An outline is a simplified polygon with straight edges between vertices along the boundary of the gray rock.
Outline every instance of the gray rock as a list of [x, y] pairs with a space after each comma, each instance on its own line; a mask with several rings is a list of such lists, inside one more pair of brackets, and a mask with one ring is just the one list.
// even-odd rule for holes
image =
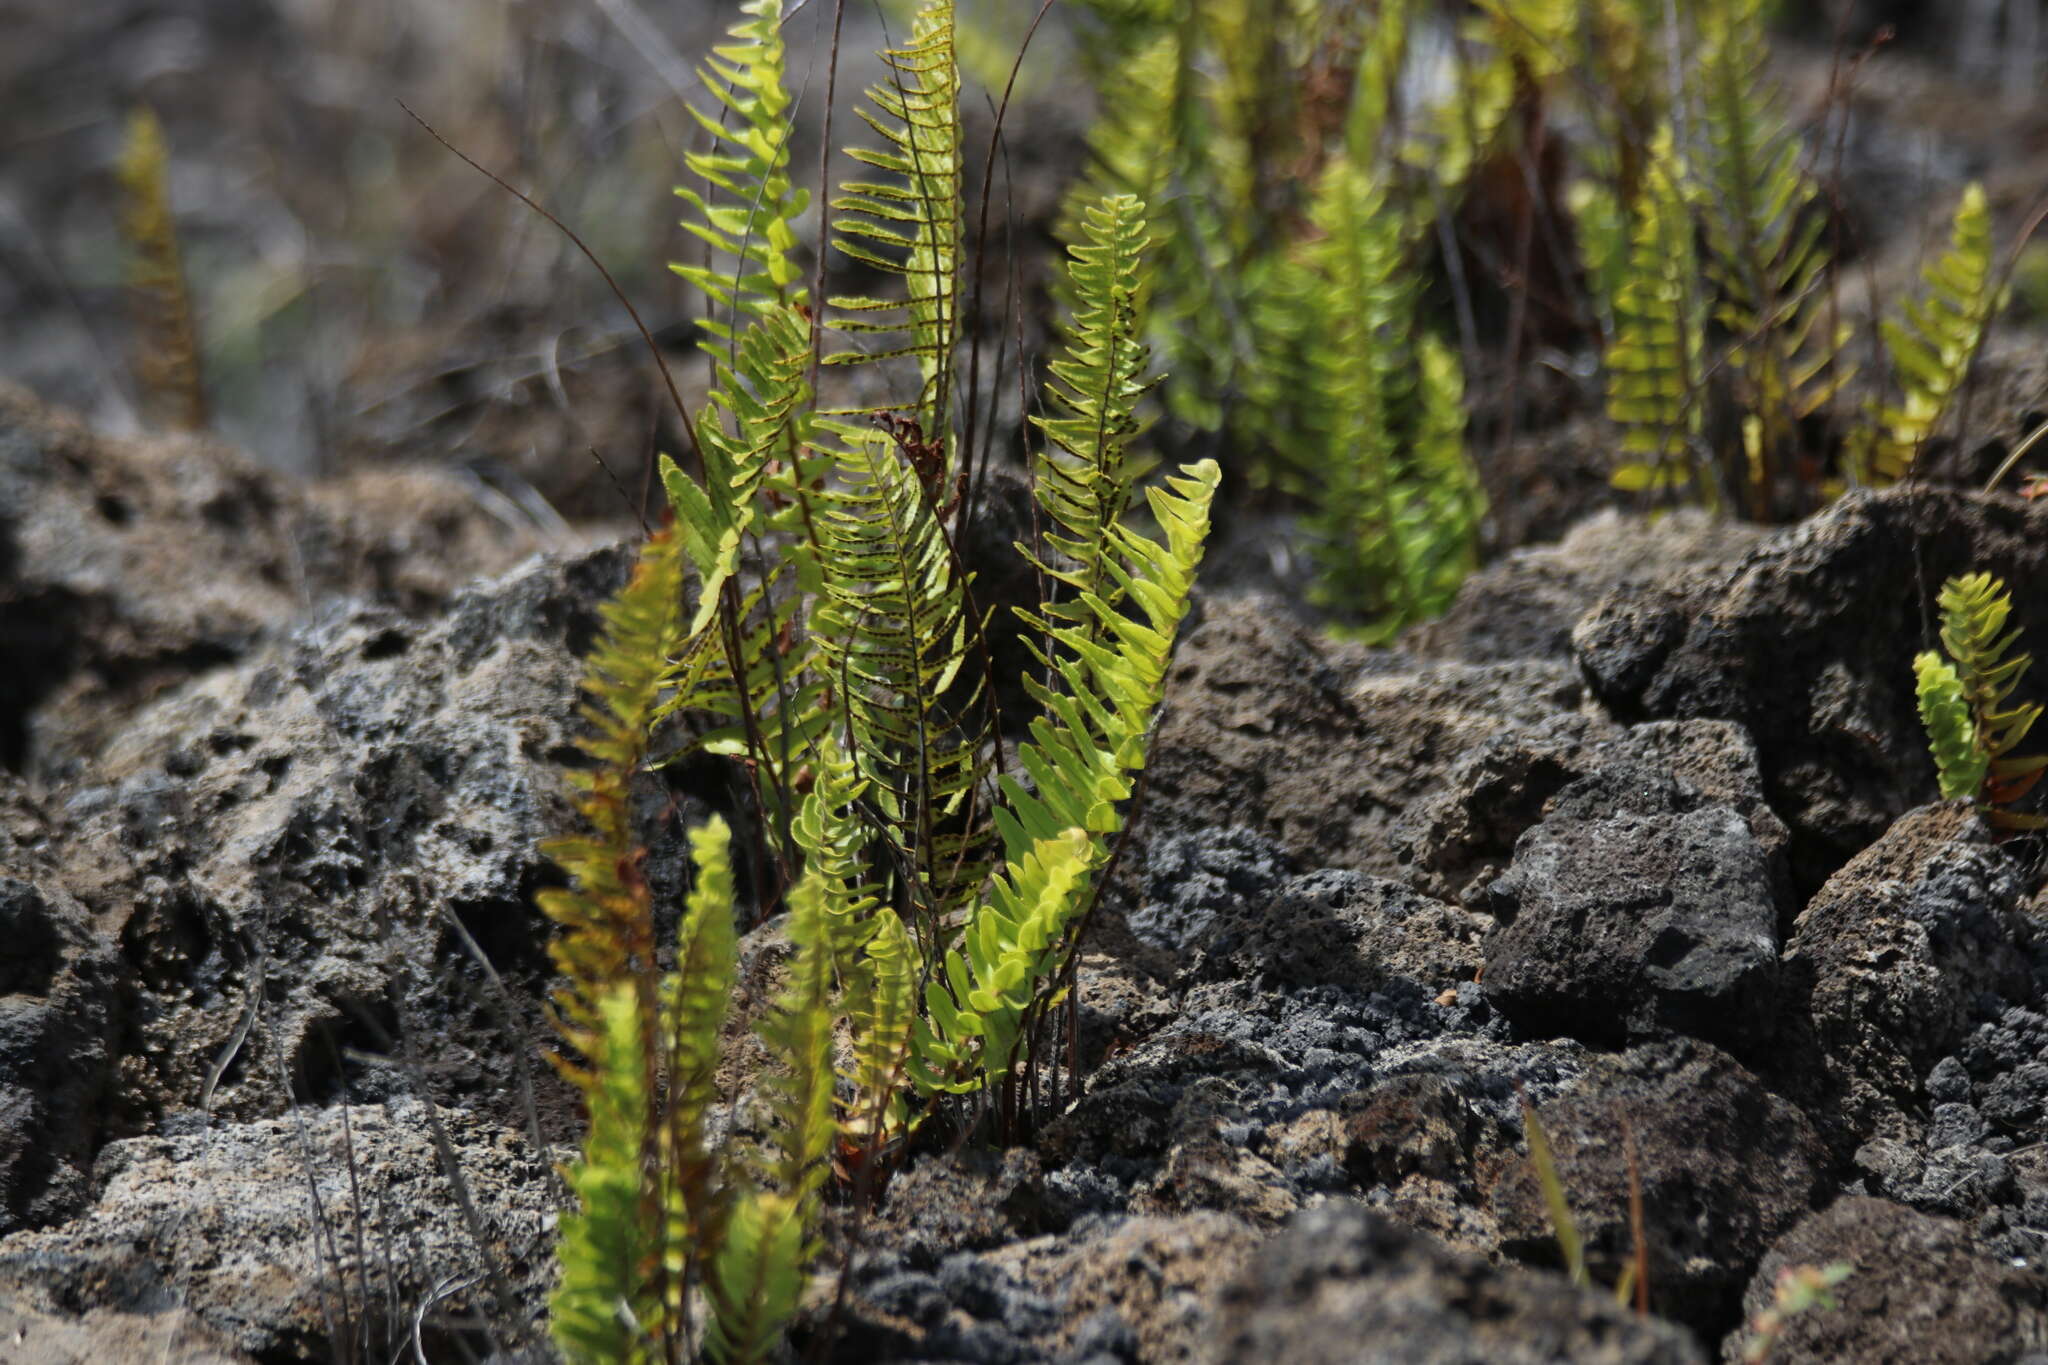
[[1457, 764], [1441, 792], [1423, 802], [1401, 822], [1406, 879], [1429, 894], [1480, 906], [1487, 886], [1506, 869], [1518, 838], [1540, 820], [1551, 799], [1572, 783], [1614, 763], [1638, 764], [1662, 771], [1741, 813], [1768, 859], [1783, 922], [1793, 907], [1785, 863], [1789, 833], [1765, 800], [1755, 747], [1741, 727], [1725, 721], [1648, 722], [1617, 734], [1588, 717], [1573, 716], [1541, 731], [1512, 730], [1486, 741]]
[[1516, 549], [1470, 576], [1445, 614], [1402, 635], [1401, 647], [1419, 654], [1478, 663], [1567, 657], [1574, 625], [1612, 590], [1653, 577], [1677, 573], [1707, 575], [1727, 572], [1763, 536], [1762, 528], [1711, 516], [1698, 509], [1685, 509], [1654, 519], [1608, 509], [1579, 521], [1559, 542]]
[[472, 574], [502, 571], [540, 546], [539, 536], [498, 522], [459, 482], [439, 472], [382, 472], [316, 488], [303, 486], [218, 443], [190, 437], [123, 440], [100, 437], [17, 389], [0, 385], [0, 655], [11, 662], [0, 682], [0, 768], [54, 775], [73, 772], [135, 708], [177, 684], [240, 658], [299, 619], [311, 602], [349, 594], [414, 612], [437, 606]]
[[1605, 1041], [1676, 1031], [1742, 1048], [1764, 1042], [1773, 1026], [1777, 969], [1777, 913], [1769, 860], [1747, 820], [1731, 806], [1715, 803], [1647, 764], [1620, 763], [1571, 784], [1552, 801], [1543, 820], [1519, 839], [1509, 871], [1491, 886], [1488, 901], [1500, 923], [1486, 941], [1485, 992], [1502, 1013], [1530, 1032]]
[[133, 1139], [111, 1144], [99, 1155], [97, 1201], [85, 1216], [59, 1229], [19, 1233], [0, 1240], [0, 1298], [46, 1314], [189, 1314], [235, 1349], [270, 1360], [328, 1353], [323, 1343], [379, 1343], [408, 1334], [414, 1312], [426, 1306], [436, 1340], [447, 1340], [451, 1316], [478, 1312], [500, 1341], [515, 1344], [538, 1335], [543, 1297], [552, 1280], [556, 1193], [545, 1160], [510, 1130], [454, 1110], [439, 1115], [485, 1242], [480, 1246], [466, 1228], [422, 1103], [408, 1100], [390, 1106], [312, 1111], [174, 1137]]
[[1841, 1156], [1875, 1135], [1901, 1136], [1912, 1129], [1900, 1112], [1920, 1107], [1922, 1078], [1961, 1043], [1973, 1024], [2031, 996], [2030, 927], [2022, 910], [2027, 889], [2018, 867], [1966, 805], [1925, 807], [1899, 820], [1877, 843], [1842, 868], [1798, 917], [1784, 956], [1780, 1034], [1784, 1044], [1771, 1057], [1771, 1074], [1818, 1119]]
[[1998, 574], [2016, 589], [2012, 622], [2036, 641], [2048, 638], [2048, 598], [2025, 587], [2048, 580], [2048, 505], [2017, 498], [1904, 485], [1885, 493], [1852, 492], [1803, 524], [1769, 536], [1732, 574], [1661, 577], [1618, 590], [1575, 628], [1574, 649], [1593, 694], [1620, 720], [1716, 718], [1739, 722], [1756, 740], [1769, 801], [1792, 829], [1795, 883], [1809, 893], [1899, 816], [1935, 793], [1933, 770], [1916, 712], [1911, 657], [1931, 644], [1935, 595], [1948, 575], [1980, 570]]
[[[1743, 1304], [1750, 1319], [1771, 1306], [1779, 1273], [1789, 1267], [1847, 1262], [1855, 1272], [1833, 1291], [1838, 1308], [1813, 1310], [1790, 1318], [1768, 1358], [1776, 1365], [1847, 1361], [1908, 1361], [1930, 1365], [2014, 1365], [2048, 1349], [2048, 1275], [2003, 1264], [1976, 1251], [1966, 1226], [1883, 1200], [1848, 1195], [1789, 1230], [1761, 1261]], [[1731, 1335], [1725, 1359], [1736, 1362], [1746, 1333]]]
[[0, 1233], [51, 1222], [84, 1206], [93, 1151], [102, 1137], [119, 1045], [122, 1018], [118, 956], [85, 906], [67, 891], [47, 850], [51, 822], [11, 778], [0, 777], [0, 1104]]
[[1218, 1329], [1197, 1359], [1227, 1365], [1253, 1360], [1295, 1365], [1533, 1365], [1537, 1363], [1655, 1362], [1672, 1365], [1705, 1360], [1686, 1332], [1665, 1322], [1636, 1317], [1606, 1294], [1576, 1287], [1555, 1273], [1489, 1265], [1481, 1258], [1456, 1254], [1429, 1238], [1355, 1205], [1333, 1204], [1300, 1214], [1285, 1232], [1262, 1247], [1247, 1272], [1224, 1289], [1217, 1311]]
[[1264, 599], [1243, 598], [1209, 604], [1205, 619], [1182, 638], [1170, 678], [1165, 709], [1148, 769], [1144, 838], [1213, 830], [1220, 820], [1255, 831], [1280, 847], [1297, 866], [1343, 868], [1391, 878], [1403, 875], [1396, 825], [1401, 812], [1440, 790], [1456, 760], [1504, 730], [1539, 730], [1569, 716], [1581, 699], [1581, 683], [1564, 661], [1520, 661], [1480, 665], [1426, 660], [1329, 643], [1288, 620], [1285, 613]]
[[[1641, 1188], [1652, 1310], [1714, 1335], [1731, 1326], [1751, 1271], [1773, 1240], [1833, 1191], [1827, 1155], [1810, 1120], [1729, 1057], [1704, 1043], [1685, 1040], [1641, 1046], [1586, 1068], [1564, 1093], [1546, 1102], [1531, 1097], [1553, 1149], [1559, 1180], [1567, 1193], [1595, 1281], [1614, 1284], [1634, 1254], [1630, 1207], [1632, 1185]], [[1550, 1215], [1531, 1162], [1519, 1158], [1503, 1163], [1488, 1195], [1506, 1254], [1547, 1264], [1559, 1262]], [[1632, 1177], [1627, 1132], [1636, 1150]]]

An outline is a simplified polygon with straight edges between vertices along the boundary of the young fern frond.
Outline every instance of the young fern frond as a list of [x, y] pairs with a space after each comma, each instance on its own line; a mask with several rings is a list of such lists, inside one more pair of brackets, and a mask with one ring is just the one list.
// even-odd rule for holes
[[[671, 1246], [685, 1248], [690, 1269], [697, 1270], [698, 1248], [715, 1246], [722, 1240], [730, 1201], [717, 1157], [706, 1141], [706, 1120], [718, 1096], [715, 1078], [720, 1059], [720, 1041], [738, 969], [729, 827], [718, 816], [690, 832], [694, 877], [678, 930], [674, 971], [662, 982], [661, 1023], [666, 1042], [666, 1091], [661, 1152]], [[680, 1320], [681, 1299], [671, 1306]]]
[[1316, 506], [1304, 521], [1314, 535], [1318, 580], [1311, 592], [1314, 599], [1359, 621], [1366, 639], [1383, 639], [1447, 606], [1475, 558], [1483, 502], [1463, 441], [1462, 380], [1457, 359], [1447, 348], [1417, 339], [1416, 290], [1402, 217], [1387, 208], [1385, 189], [1369, 171], [1341, 158], [1326, 166], [1311, 217], [1323, 236], [1304, 254], [1305, 296], [1317, 310], [1313, 420], [1318, 439]]
[[750, 1189], [740, 1195], [723, 1240], [712, 1255], [710, 1288], [713, 1311], [707, 1342], [710, 1357], [721, 1365], [765, 1365], [779, 1346], [784, 1329], [799, 1307], [805, 1283], [804, 1266], [809, 1259], [809, 1235], [801, 1211], [802, 1201], [783, 1191]]
[[2048, 828], [2048, 817], [2017, 814], [2000, 808], [2024, 797], [2048, 770], [2048, 755], [2011, 756], [2044, 711], [2039, 703], [2012, 704], [2013, 693], [2033, 662], [2031, 654], [2007, 655], [2020, 636], [2020, 630], [2005, 631], [2012, 603], [2002, 581], [1982, 573], [1949, 578], [1938, 597], [1942, 613], [1941, 641], [1954, 664], [1975, 725], [1977, 745], [1988, 762], [1982, 798], [1992, 809], [1992, 820], [2008, 828]]
[[1684, 196], [1686, 173], [1668, 126], [1657, 134], [1646, 166], [1630, 244], [1611, 306], [1615, 329], [1605, 356], [1609, 416], [1623, 428], [1622, 450], [1630, 457], [1611, 477], [1616, 488], [1655, 493], [1695, 486], [1710, 506], [1719, 502], [1719, 482], [1696, 462], [1701, 406], [1699, 399], [1705, 318], [1698, 297], [1698, 266], [1693, 219]]
[[810, 436], [809, 389], [805, 377], [809, 353], [808, 327], [794, 308], [763, 305], [761, 315], [738, 340], [735, 365], [718, 358], [711, 404], [697, 427], [706, 476], [701, 484], [664, 454], [659, 467], [681, 537], [699, 578], [698, 609], [688, 632], [693, 638], [703, 632], [721, 605], [721, 590], [738, 570], [744, 540], [759, 515], [760, 494], [775, 459], [792, 460]]
[[1975, 722], [1956, 667], [1934, 650], [1918, 653], [1914, 661], [1918, 708], [1936, 765], [1940, 791], [1944, 800], [1976, 799], [1982, 792], [1989, 767], [1989, 757], [1977, 744]]
[[[963, 156], [952, 0], [928, 0], [917, 16], [906, 46], [885, 52], [886, 77], [867, 92], [872, 109], [860, 109], [861, 118], [885, 141], [881, 148], [850, 148], [847, 153], [886, 178], [845, 182], [834, 204], [837, 248], [848, 257], [902, 280], [908, 296], [902, 303], [855, 297], [833, 298], [838, 326], [848, 332], [893, 335], [899, 340], [877, 352], [849, 352], [827, 357], [841, 363], [911, 355], [918, 364], [921, 383], [915, 410], [920, 429], [950, 452], [952, 352], [959, 334]], [[942, 463], [950, 487], [951, 453]]]
[[[782, 0], [746, 0], [740, 7], [748, 17], [729, 31], [734, 41], [715, 48], [699, 76], [724, 107], [718, 118], [688, 104], [684, 106], [710, 140], [709, 148], [685, 153], [686, 167], [706, 188], [684, 185], [674, 191], [694, 212], [681, 225], [705, 243], [715, 255], [706, 265], [674, 264], [670, 268], [701, 290], [719, 311], [701, 324], [709, 335], [728, 344], [745, 321], [766, 316], [771, 309], [805, 304], [795, 224], [809, 205], [809, 191], [793, 183], [789, 173], [792, 101], [787, 91]], [[715, 357], [723, 348], [705, 343]]]
[[137, 375], [145, 406], [179, 429], [198, 432], [207, 426], [207, 405], [197, 328], [170, 200], [168, 151], [160, 122], [148, 108], [138, 108], [131, 118], [117, 169], [122, 190], [121, 230], [129, 253], [127, 276], [138, 333], [134, 350]]
[[881, 893], [871, 878], [868, 850], [876, 835], [860, 808], [871, 786], [845, 754], [836, 734], [827, 732], [810, 752], [811, 790], [806, 794], [794, 824], [795, 840], [803, 852], [805, 869], [818, 875], [826, 895], [825, 912], [835, 974], [854, 994], [860, 954], [874, 928], [874, 918], [881, 904]]
[[923, 961], [896, 911], [883, 907], [873, 917], [856, 988], [848, 991], [848, 1013], [854, 1032], [852, 1095], [840, 1123], [847, 1142], [858, 1149], [873, 1141], [886, 1140], [910, 1124], [904, 1090], [910, 1075], [913, 1035], [917, 1014], [917, 988]]
[[563, 1273], [549, 1300], [552, 1338], [567, 1357], [580, 1365], [609, 1365], [650, 1360], [645, 1326], [657, 1326], [664, 1320], [659, 1282], [652, 1270], [659, 1257], [658, 1225], [650, 1220], [642, 1160], [648, 1144], [649, 1095], [641, 1003], [631, 983], [622, 981], [601, 992], [592, 1004], [592, 1026], [582, 1039], [591, 1082], [583, 1087], [589, 1116], [581, 1157], [563, 1172], [577, 1207], [562, 1214], [558, 1254]]
[[[541, 891], [536, 903], [563, 930], [550, 945], [550, 955], [565, 980], [554, 996], [558, 1028], [571, 1048], [587, 1057], [603, 1042], [597, 1007], [615, 984], [654, 961], [654, 927], [649, 889], [637, 870], [639, 842], [630, 823], [630, 785], [644, 762], [669, 659], [682, 642], [682, 556], [678, 537], [665, 529], [644, 541], [628, 582], [601, 610], [604, 628], [587, 661], [581, 715], [590, 730], [576, 742], [591, 766], [568, 773], [575, 806], [588, 831], [547, 841], [541, 850], [567, 873], [570, 885]], [[566, 1075], [586, 1089], [597, 1081], [588, 1070], [565, 1058], [559, 1062]]]
[[1950, 249], [1925, 269], [1926, 297], [1906, 303], [1904, 321], [1885, 320], [1880, 326], [1903, 398], [1897, 406], [1886, 405], [1876, 412], [1877, 427], [1863, 480], [1883, 487], [1906, 476], [1959, 395], [1996, 314], [2004, 307], [2008, 294], [1997, 282], [1989, 211], [1981, 183], [1968, 185], [1955, 214]]
[[827, 1177], [835, 1132], [833, 1098], [832, 1033], [836, 1010], [831, 933], [827, 909], [827, 892], [821, 877], [813, 871], [801, 878], [788, 894], [788, 933], [795, 951], [784, 992], [759, 1027], [760, 1036], [779, 1068], [763, 1086], [776, 1124], [771, 1173], [779, 1190], [798, 1200], [798, 1212], [807, 1226], [815, 1218], [817, 1195]]

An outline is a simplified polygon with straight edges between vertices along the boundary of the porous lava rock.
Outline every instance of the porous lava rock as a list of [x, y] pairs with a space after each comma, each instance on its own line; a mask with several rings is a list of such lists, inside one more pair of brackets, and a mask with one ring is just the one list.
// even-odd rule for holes
[[[1966, 1224], [1914, 1211], [1886, 1200], [1850, 1195], [1799, 1222], [1773, 1245], [1748, 1288], [1744, 1305], [1751, 1319], [1772, 1306], [1779, 1273], [1789, 1268], [1847, 1263], [1853, 1273], [1832, 1291], [1835, 1307], [1820, 1307], [1789, 1317], [1768, 1358], [1784, 1365], [1849, 1361], [1908, 1361], [1930, 1365], [2011, 1365], [2042, 1360], [2048, 1351], [2048, 1274], [1999, 1262], [1978, 1250]], [[1740, 1361], [1743, 1333], [1730, 1338], [1725, 1360]]]
[[[1733, 1326], [1750, 1273], [1775, 1239], [1834, 1191], [1828, 1155], [1809, 1119], [1724, 1053], [1703, 1042], [1677, 1040], [1640, 1046], [1586, 1066], [1573, 1084], [1553, 1100], [1532, 1102], [1553, 1149], [1557, 1175], [1568, 1197], [1593, 1276], [1600, 1283], [1615, 1284], [1632, 1257], [1631, 1188], [1641, 1189], [1652, 1309], [1714, 1337]], [[1533, 1163], [1520, 1157], [1500, 1163], [1491, 1179], [1489, 1202], [1507, 1254], [1551, 1265], [1559, 1258], [1552, 1221]]]
[[1576, 781], [1552, 799], [1542, 820], [1518, 839], [1511, 867], [1489, 890], [1487, 901], [1500, 925], [1486, 938], [1484, 986], [1489, 999], [1519, 1026], [1540, 1036], [1569, 1035], [1596, 1042], [1674, 1032], [1719, 1041], [1739, 1050], [1765, 1042], [1775, 1022], [1778, 913], [1769, 858], [1741, 813], [1645, 764], [1623, 762]]
[[1687, 1334], [1669, 1324], [1636, 1317], [1606, 1294], [1571, 1285], [1561, 1274], [1499, 1265], [1448, 1250], [1428, 1237], [1355, 1205], [1331, 1204], [1299, 1215], [1285, 1232], [1262, 1247], [1245, 1272], [1222, 1293], [1216, 1332], [1194, 1359], [1219, 1365], [1260, 1360], [1308, 1365], [1530, 1365], [1569, 1361], [1579, 1365], [1686, 1365], [1706, 1359]]
[[1838, 1152], [1845, 1155], [1872, 1136], [1912, 1136], [1903, 1112], [1922, 1106], [1922, 1079], [1979, 1021], [1996, 1018], [2006, 1003], [2028, 1003], [2034, 988], [2031, 946], [2037, 932], [2022, 911], [2030, 887], [2016, 862], [1966, 804], [1923, 807], [1898, 820], [1878, 841], [1843, 867], [1801, 913], [1786, 947], [1773, 1078], [1818, 1119]]
[[1568, 656], [1574, 625], [1610, 592], [1652, 577], [1689, 573], [1709, 576], [1726, 571], [1764, 535], [1761, 527], [1712, 516], [1699, 509], [1684, 509], [1654, 521], [1608, 509], [1578, 521], [1558, 543], [1533, 545], [1514, 550], [1468, 577], [1446, 614], [1402, 634], [1400, 647], [1415, 654], [1479, 663]]
[[2048, 597], [2027, 588], [2048, 580], [2048, 502], [1906, 484], [1886, 492], [1853, 492], [1797, 526], [1772, 534], [1726, 574], [1661, 574], [1618, 589], [1574, 628], [1574, 652], [1594, 696], [1620, 720], [1707, 718], [1737, 721], [1756, 741], [1769, 800], [1791, 829], [1794, 879], [1808, 893], [1935, 790], [1933, 769], [1916, 711], [1912, 657], [1935, 642], [1936, 595], [1947, 576], [1978, 571], [1999, 575], [2015, 590], [2012, 622], [2036, 642], [2048, 638]]
[[1183, 636], [1170, 675], [1159, 733], [1151, 751], [1146, 788], [1146, 838], [1211, 828], [1226, 811], [1230, 822], [1266, 837], [1300, 868], [1342, 868], [1397, 878], [1404, 867], [1396, 828], [1400, 814], [1438, 791], [1457, 760], [1503, 730], [1540, 730], [1570, 718], [1584, 691], [1570, 664], [1561, 658], [1472, 664], [1329, 643], [1299, 624], [1276, 601], [1248, 595], [1205, 603], [1204, 618]]
[[[40, 1313], [154, 1315], [181, 1309], [203, 1324], [197, 1341], [221, 1340], [265, 1360], [324, 1358], [329, 1341], [404, 1341], [411, 1331], [410, 1307], [446, 1294], [442, 1307], [482, 1311], [499, 1331], [531, 1342], [539, 1333], [542, 1298], [552, 1281], [556, 1194], [546, 1160], [513, 1131], [459, 1110], [430, 1115], [424, 1102], [404, 1099], [391, 1105], [302, 1109], [287, 1117], [111, 1143], [99, 1156], [95, 1202], [85, 1216], [61, 1227], [0, 1239], [0, 1300]], [[453, 1177], [437, 1148], [453, 1160]]]
[[231, 447], [198, 437], [104, 438], [15, 388], [0, 384], [0, 656], [11, 661], [0, 681], [0, 768], [70, 774], [139, 706], [174, 685], [236, 660], [302, 617], [310, 604], [348, 595], [416, 613], [432, 609], [475, 575], [502, 572], [544, 543], [535, 528], [504, 522], [455, 477], [422, 470], [392, 470], [309, 487], [290, 480]]

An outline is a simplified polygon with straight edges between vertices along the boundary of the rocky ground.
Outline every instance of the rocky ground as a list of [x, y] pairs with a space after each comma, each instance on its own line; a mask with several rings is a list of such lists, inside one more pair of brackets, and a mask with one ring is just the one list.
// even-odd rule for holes
[[[1908, 667], [1943, 575], [1983, 567], [2020, 586], [2048, 581], [2048, 504], [1927, 488], [1850, 498], [1781, 532], [1606, 513], [1483, 570], [1449, 615], [1384, 652], [1331, 644], [1256, 591], [1208, 590], [1176, 664], [1139, 846], [1081, 976], [1083, 1088], [1023, 1149], [923, 1153], [898, 1175], [846, 1261], [845, 1302], [816, 1302], [795, 1344], [811, 1360], [969, 1362], [1733, 1360], [1783, 1267], [1849, 1262], [1837, 1309], [1793, 1318], [1772, 1360], [2048, 1361], [2048, 871], [2038, 842], [1997, 839], [1962, 805], [1936, 805]], [[580, 659], [624, 554], [502, 517], [462, 479], [394, 470], [304, 487], [201, 440], [107, 440], [15, 391], [0, 398], [0, 636], [12, 665], [0, 712], [0, 1331], [9, 1359], [209, 1361], [536, 1358], [574, 1107], [541, 1059], [546, 927], [530, 896], [554, 875], [534, 845], [570, 819], [559, 788]], [[656, 885], [675, 887], [682, 829], [729, 798], [715, 771], [688, 770], [644, 794]], [[1524, 1141], [1523, 1103], [1540, 1115], [1587, 1249], [1592, 1288], [1567, 1281]], [[1650, 1316], [1616, 1301], [1639, 1193]], [[2048, 649], [2048, 602], [2021, 586], [2017, 619]], [[773, 960], [773, 924], [749, 940], [751, 961]]]

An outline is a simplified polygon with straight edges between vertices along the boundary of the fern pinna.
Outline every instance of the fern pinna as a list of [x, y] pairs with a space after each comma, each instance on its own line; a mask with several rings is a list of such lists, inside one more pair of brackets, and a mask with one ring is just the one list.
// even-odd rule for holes
[[1987, 573], [1950, 577], [1940, 592], [1942, 654], [1926, 651], [1914, 660], [1922, 718], [1927, 727], [1944, 797], [1977, 799], [1992, 824], [2008, 830], [2048, 830], [2048, 816], [2010, 810], [2037, 785], [2048, 768], [2048, 755], [2017, 756], [2012, 753], [2044, 711], [2040, 703], [2013, 703], [2012, 696], [2032, 664], [2031, 654], [2008, 655], [2021, 632], [2006, 629], [2012, 603], [2003, 583]]

